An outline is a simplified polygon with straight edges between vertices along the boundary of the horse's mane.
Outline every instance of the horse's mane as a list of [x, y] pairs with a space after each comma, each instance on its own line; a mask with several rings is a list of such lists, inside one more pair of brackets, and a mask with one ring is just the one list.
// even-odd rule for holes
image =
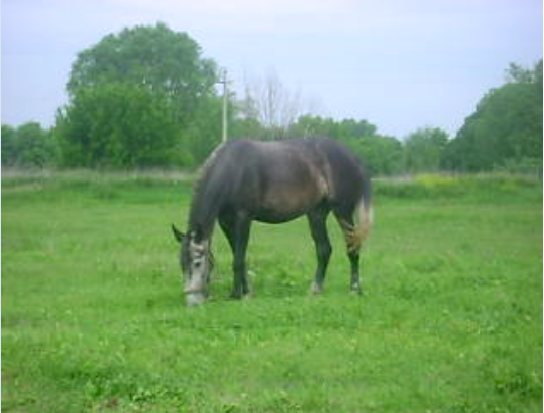
[[221, 143], [210, 155], [200, 169], [198, 173], [199, 176], [194, 185], [193, 190], [193, 196], [190, 210], [188, 231], [195, 230], [202, 230], [206, 231], [208, 222], [212, 215], [213, 208], [216, 206], [217, 197], [220, 191], [220, 183], [213, 179], [213, 170], [219, 159], [218, 155], [224, 149], [225, 145]]

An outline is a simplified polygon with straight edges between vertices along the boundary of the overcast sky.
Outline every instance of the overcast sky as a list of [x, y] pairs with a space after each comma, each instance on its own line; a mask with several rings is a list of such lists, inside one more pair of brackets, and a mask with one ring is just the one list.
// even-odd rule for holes
[[204, 54], [228, 69], [235, 86], [240, 87], [245, 77], [258, 76], [273, 70], [289, 89], [300, 91], [321, 115], [337, 118], [365, 119], [377, 125], [380, 133], [402, 138], [423, 125], [440, 126], [453, 135], [488, 89], [503, 84], [505, 70], [511, 61], [530, 66], [542, 57], [542, 0], [377, 0], [282, 0], [270, 1], [242, 0], [1, 0], [1, 122], [16, 125], [33, 119], [47, 126], [53, 124], [56, 109], [67, 103], [65, 88], [71, 66], [78, 52], [98, 42], [104, 36], [138, 24], [151, 24], [163, 20], [173, 30], [186, 32], [201, 45]]

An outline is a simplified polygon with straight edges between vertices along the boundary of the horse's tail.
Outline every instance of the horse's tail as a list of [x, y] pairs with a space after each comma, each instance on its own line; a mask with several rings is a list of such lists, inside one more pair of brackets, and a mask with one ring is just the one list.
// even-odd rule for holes
[[365, 182], [365, 187], [362, 196], [355, 206], [352, 217], [353, 225], [349, 225], [345, 230], [347, 248], [349, 252], [359, 251], [370, 232], [373, 221], [373, 211], [370, 193], [370, 181]]
[[363, 160], [358, 158], [350, 151], [336, 141], [328, 139], [316, 140], [322, 153], [325, 154], [326, 162], [325, 174], [328, 178], [329, 186], [332, 190], [331, 195], [332, 199], [342, 206], [334, 212], [343, 231], [348, 252], [358, 252], [368, 236], [372, 225], [373, 216], [371, 199], [372, 195], [371, 180]]

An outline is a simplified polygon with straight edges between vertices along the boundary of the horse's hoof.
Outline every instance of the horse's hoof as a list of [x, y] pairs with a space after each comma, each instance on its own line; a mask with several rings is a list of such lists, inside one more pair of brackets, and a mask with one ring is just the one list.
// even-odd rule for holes
[[229, 297], [231, 299], [235, 300], [239, 300], [243, 298], [243, 295], [241, 293], [233, 292], [232, 292]]
[[192, 307], [202, 305], [206, 300], [206, 298], [204, 294], [187, 294], [186, 297], [186, 303], [188, 307]]
[[361, 287], [360, 287], [359, 283], [354, 283], [353, 285], [352, 283], [350, 290], [351, 294], [356, 295], [362, 295], [363, 292]]
[[323, 293], [323, 287], [320, 285], [314, 282], [313, 281], [311, 288], [311, 293], [314, 295], [318, 295]]

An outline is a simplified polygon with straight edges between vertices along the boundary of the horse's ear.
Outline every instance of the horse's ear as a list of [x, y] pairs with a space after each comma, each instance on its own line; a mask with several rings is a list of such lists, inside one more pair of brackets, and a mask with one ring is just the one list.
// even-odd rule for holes
[[186, 235], [182, 232], [173, 224], [172, 223], [172, 228], [174, 235], [175, 239], [180, 243], [182, 243], [186, 236]]

